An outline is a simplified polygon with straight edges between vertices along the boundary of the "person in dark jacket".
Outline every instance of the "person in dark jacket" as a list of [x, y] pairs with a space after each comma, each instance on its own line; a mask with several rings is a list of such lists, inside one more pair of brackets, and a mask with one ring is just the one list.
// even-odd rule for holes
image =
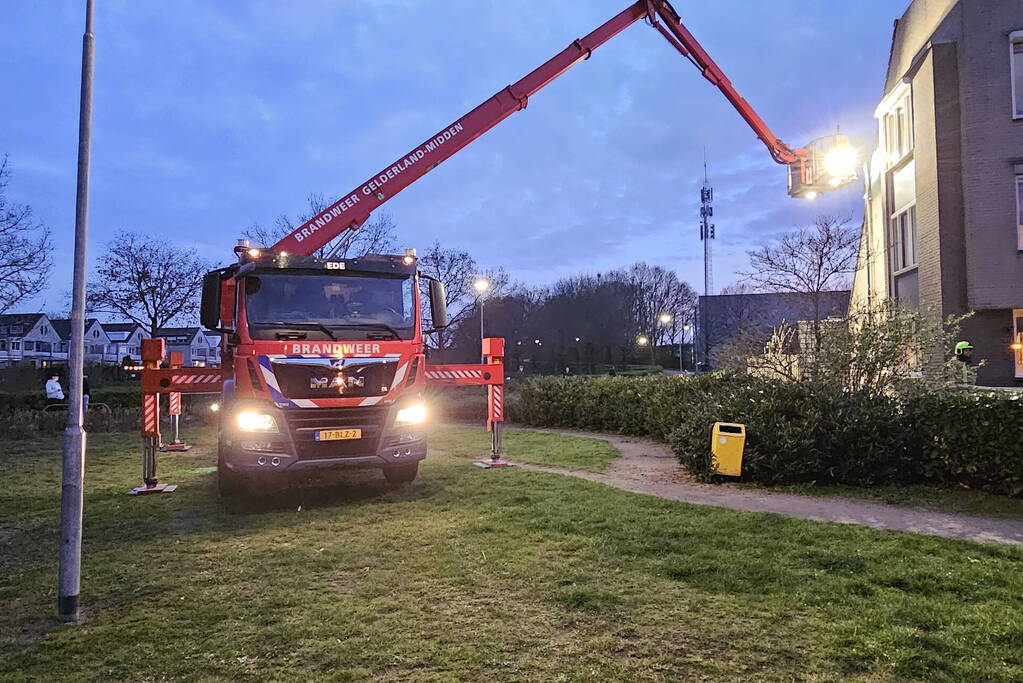
[[87, 412], [89, 404], [90, 396], [90, 387], [89, 382], [87, 376], [83, 375], [83, 412]]

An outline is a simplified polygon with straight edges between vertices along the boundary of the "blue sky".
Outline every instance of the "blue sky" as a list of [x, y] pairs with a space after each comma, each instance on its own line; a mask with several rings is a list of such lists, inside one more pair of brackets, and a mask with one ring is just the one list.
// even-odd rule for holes
[[[227, 261], [233, 241], [249, 224], [303, 211], [308, 194], [341, 195], [628, 5], [624, 0], [515, 1], [459, 0], [178, 0], [174, 3], [96, 0], [96, 63], [90, 249], [94, 256], [119, 228], [143, 230], [195, 248], [210, 261]], [[471, 251], [486, 266], [503, 266], [518, 280], [539, 285], [576, 272], [607, 270], [641, 260], [675, 269], [698, 289], [702, 286], [702, 252], [698, 237], [698, 206], [704, 146], [716, 195], [715, 286], [733, 283], [747, 260], [744, 252], [821, 213], [860, 215], [862, 189], [856, 185], [810, 203], [787, 198], [784, 174], [721, 95], [651, 28], [638, 22], [532, 98], [527, 109], [514, 115], [384, 206], [399, 226], [402, 245], [424, 247], [433, 241]], [[873, 145], [872, 110], [880, 97], [893, 19], [905, 8], [903, 0], [860, 0], [854, 4], [816, 0], [676, 0], [682, 19], [777, 134], [794, 146], [839, 128]], [[60, 310], [70, 284], [83, 0], [7, 0], [0, 30], [0, 153], [9, 152], [13, 175], [9, 198], [30, 204], [55, 233], [56, 266], [49, 291], [27, 308]]]

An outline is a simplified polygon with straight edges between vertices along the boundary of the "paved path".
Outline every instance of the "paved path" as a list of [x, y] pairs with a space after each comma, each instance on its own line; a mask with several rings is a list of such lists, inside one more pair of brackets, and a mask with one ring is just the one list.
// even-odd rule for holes
[[569, 430], [542, 430], [608, 441], [622, 454], [603, 472], [591, 472], [527, 464], [520, 464], [524, 469], [565, 474], [605, 484], [619, 489], [683, 502], [749, 511], [775, 513], [793, 517], [850, 524], [985, 542], [1023, 545], [1023, 520], [974, 516], [892, 505], [838, 497], [818, 497], [750, 490], [728, 485], [713, 485], [688, 481], [668, 446], [647, 439]]

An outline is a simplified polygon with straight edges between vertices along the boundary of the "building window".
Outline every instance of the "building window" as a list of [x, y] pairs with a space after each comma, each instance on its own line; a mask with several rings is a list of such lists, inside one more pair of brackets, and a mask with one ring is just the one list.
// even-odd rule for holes
[[52, 349], [51, 343], [47, 342], [36, 342], [36, 350], [40, 352], [45, 352], [49, 353]]
[[1017, 248], [1023, 251], [1023, 174], [1015, 176], [1016, 184], [1016, 221], [1017, 239]]
[[11, 325], [10, 328], [10, 335], [20, 335], [23, 333], [23, 329], [21, 325]]
[[910, 161], [889, 174], [889, 219], [888, 226], [889, 274], [891, 278], [893, 298], [905, 307], [917, 308], [919, 304], [918, 268], [919, 256], [919, 243], [915, 205], [915, 162]]
[[44, 335], [48, 333], [48, 328], [46, 325], [42, 325], [40, 329], [41, 329], [41, 333]]
[[24, 350], [27, 351], [34, 351], [35, 349], [35, 342], [31, 341], [25, 341], [24, 344]]
[[895, 272], [916, 266], [918, 262], [918, 245], [915, 215], [915, 207], [911, 207], [892, 218], [893, 266]]
[[1014, 355], [1015, 378], [1023, 379], [1023, 309], [1015, 309], [1013, 312], [1013, 335], [1012, 348]]
[[884, 148], [887, 153], [889, 166], [894, 165], [912, 151], [914, 145], [912, 119], [911, 95], [908, 93], [897, 101], [883, 118], [883, 124]]
[[1011, 86], [1013, 102], [1013, 118], [1023, 118], [1023, 30], [1010, 33], [1010, 56]]
[[11, 350], [21, 350], [21, 342], [19, 341], [12, 341], [11, 343], [10, 341], [10, 346]]

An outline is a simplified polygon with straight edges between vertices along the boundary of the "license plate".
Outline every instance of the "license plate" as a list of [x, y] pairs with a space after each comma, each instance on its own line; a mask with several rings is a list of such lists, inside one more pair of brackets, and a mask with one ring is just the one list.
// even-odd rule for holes
[[320, 430], [315, 433], [315, 441], [345, 440], [358, 439], [362, 438], [362, 433], [361, 429], [338, 429], [334, 430]]

